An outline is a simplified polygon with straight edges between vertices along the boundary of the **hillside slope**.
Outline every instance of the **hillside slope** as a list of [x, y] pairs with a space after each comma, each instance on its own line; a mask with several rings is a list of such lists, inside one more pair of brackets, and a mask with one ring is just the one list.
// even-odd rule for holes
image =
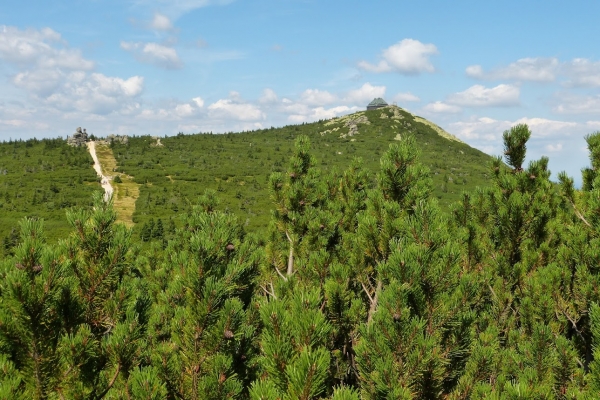
[[465, 144], [436, 125], [395, 106], [360, 112], [337, 118], [312, 123], [223, 135], [204, 134], [182, 135], [158, 139], [147, 136], [130, 138], [128, 145], [114, 143], [113, 150], [120, 172], [132, 176], [141, 187], [134, 218], [139, 227], [161, 218], [161, 224], [174, 225], [178, 212], [198, 202], [196, 198], [208, 188], [218, 190], [221, 201], [219, 208], [233, 210], [246, 225], [248, 230], [264, 229], [268, 223], [271, 205], [267, 188], [268, 178], [273, 171], [286, 171], [294, 140], [299, 135], [310, 136], [314, 155], [323, 172], [344, 171], [355, 157], [361, 157], [366, 168], [374, 174], [378, 171], [380, 157], [390, 144], [408, 135], [414, 135], [421, 149], [421, 162], [431, 170], [435, 195], [444, 207], [457, 200], [461, 192], [487, 184], [488, 163], [491, 157]]

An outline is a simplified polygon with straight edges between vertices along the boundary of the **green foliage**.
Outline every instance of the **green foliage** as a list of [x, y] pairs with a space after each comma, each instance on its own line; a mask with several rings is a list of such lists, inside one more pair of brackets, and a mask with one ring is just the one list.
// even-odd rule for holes
[[503, 133], [504, 145], [504, 154], [508, 164], [516, 170], [520, 171], [526, 155], [526, 143], [529, 139], [531, 135], [531, 132], [526, 124], [519, 124]]
[[[584, 170], [584, 190], [575, 189], [572, 178], [561, 172], [558, 184], [551, 183], [547, 157], [523, 165], [529, 129], [522, 124], [504, 133], [508, 167], [497, 157], [488, 165], [492, 185], [462, 194], [447, 214], [434, 196], [435, 170], [420, 164], [418, 131], [404, 135], [381, 156], [378, 173], [371, 175], [360, 158], [355, 158], [342, 171], [319, 167], [314, 152], [329, 143], [318, 136], [296, 135], [294, 150], [279, 144], [272, 150], [290, 157], [286, 170], [281, 163], [262, 185], [270, 191], [273, 206], [268, 230], [248, 235], [245, 221], [221, 209], [233, 197], [243, 201], [249, 192], [228, 186], [237, 175], [219, 174], [220, 193], [209, 187], [191, 203], [177, 179], [167, 185], [148, 185], [146, 205], [175, 191], [168, 210], [178, 209], [178, 224], [171, 214], [146, 214], [136, 232], [117, 223], [111, 201], [105, 203], [100, 192], [93, 196], [91, 206], [67, 211], [72, 234], [59, 242], [46, 241], [41, 218], [27, 218], [3, 241], [6, 256], [0, 264], [0, 397], [20, 399], [86, 398], [93, 399], [415, 399], [594, 399], [600, 391], [600, 177], [594, 174], [600, 159], [600, 132], [588, 136], [591, 168]], [[259, 145], [246, 150], [249, 159], [260, 159]], [[234, 143], [234, 135], [223, 135], [221, 141]], [[187, 159], [190, 168], [203, 161]], [[445, 185], [452, 182], [450, 174], [444, 174]], [[115, 143], [115, 152], [127, 148]]]
[[89, 206], [93, 191], [99, 188], [95, 171], [91, 167], [93, 162], [86, 147], [69, 147], [64, 139], [31, 139], [26, 141], [19, 140], [0, 143], [0, 215], [0, 237], [3, 241], [3, 255], [11, 255], [14, 244], [11, 240], [15, 234], [18, 221], [25, 217], [40, 218], [46, 220], [45, 229], [49, 242], [56, 242], [58, 238], [67, 236], [70, 227], [64, 217], [65, 211], [72, 207]]

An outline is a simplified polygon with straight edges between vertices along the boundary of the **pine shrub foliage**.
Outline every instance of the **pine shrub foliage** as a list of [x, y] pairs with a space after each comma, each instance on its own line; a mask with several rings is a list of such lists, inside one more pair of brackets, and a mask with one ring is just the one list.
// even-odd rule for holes
[[600, 389], [600, 132], [587, 136], [591, 166], [583, 170], [583, 189], [575, 189], [573, 179], [561, 172], [558, 184], [551, 182], [547, 157], [524, 164], [531, 131], [526, 125], [518, 125], [503, 133], [506, 165], [499, 157], [489, 166], [494, 185], [465, 194], [446, 214], [432, 197], [430, 172], [419, 164], [417, 144], [410, 136], [388, 148], [375, 175], [366, 170], [357, 158], [346, 171], [325, 174], [318, 168], [307, 137], [298, 137], [287, 171], [272, 174], [269, 183], [273, 209], [267, 236], [250, 236], [231, 213], [217, 211], [218, 193], [209, 190], [181, 215], [180, 229], [154, 221], [146, 226], [139, 244], [126, 226], [118, 225], [112, 203], [95, 194], [92, 207], [68, 211], [67, 218], [73, 233], [55, 244], [46, 244], [42, 219], [24, 218], [0, 267], [0, 398], [16, 399], [462, 399], [595, 399]]

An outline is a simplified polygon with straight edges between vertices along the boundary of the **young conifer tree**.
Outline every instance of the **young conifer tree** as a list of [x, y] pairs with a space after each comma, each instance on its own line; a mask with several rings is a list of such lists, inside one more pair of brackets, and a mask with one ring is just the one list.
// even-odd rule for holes
[[253, 377], [250, 366], [256, 325], [253, 312], [250, 308], [255, 276], [261, 256], [254, 242], [245, 236], [241, 226], [233, 215], [213, 210], [216, 203], [214, 192], [207, 192], [202, 199], [202, 203], [185, 216], [183, 228], [179, 230], [166, 249], [164, 257], [155, 270], [147, 269], [148, 279], [156, 284], [152, 290], [156, 299], [153, 309], [150, 324], [150, 338], [152, 371], [156, 372], [157, 379], [153, 384], [163, 383], [169, 398], [202, 399], [244, 398], [249, 382]]
[[12, 318], [0, 324], [3, 359], [7, 368], [15, 373], [3, 387], [17, 398], [83, 398], [98, 399], [127, 393], [129, 374], [139, 362], [138, 356], [144, 347], [143, 335], [147, 305], [143, 296], [138, 293], [135, 278], [129, 274], [127, 258], [130, 230], [114, 223], [116, 217], [111, 202], [105, 203], [101, 194], [94, 195], [94, 210], [69, 211], [67, 216], [75, 231], [69, 239], [53, 246], [43, 245], [41, 224], [34, 220], [24, 220], [22, 242], [17, 251], [12, 270], [7, 271], [6, 287], [2, 287], [1, 318]]
[[94, 194], [92, 210], [83, 209], [67, 212], [67, 218], [74, 231], [65, 244], [70, 276], [72, 280], [73, 294], [64, 315], [71, 327], [61, 338], [58, 365], [61, 371], [61, 378], [56, 389], [60, 395], [69, 398], [87, 398], [100, 399], [106, 396], [126, 396], [130, 386], [129, 380], [141, 360], [141, 356], [146, 346], [145, 337], [150, 303], [146, 295], [140, 291], [139, 278], [133, 274], [132, 261], [128, 258], [131, 236], [131, 230], [123, 225], [115, 223], [117, 217], [111, 200], [105, 202], [101, 192]]
[[0, 398], [45, 399], [53, 391], [56, 380], [60, 378], [60, 370], [56, 368], [58, 356], [57, 349], [62, 329], [68, 328], [59, 312], [65, 297], [69, 297], [67, 279], [67, 262], [58, 249], [44, 244], [43, 221], [35, 219], [23, 219], [21, 223], [21, 240], [15, 250], [15, 257], [5, 260], [2, 267], [0, 290]]
[[597, 306], [600, 302], [600, 296], [597, 289], [600, 285], [600, 206], [600, 176], [597, 172], [600, 167], [600, 131], [586, 136], [591, 166], [582, 170], [582, 191], [575, 190], [573, 179], [563, 172], [559, 176], [563, 197], [572, 213], [567, 215], [571, 218], [565, 221], [565, 228], [563, 232], [563, 245], [559, 248], [558, 261], [563, 267], [561, 279], [564, 289], [555, 294], [557, 312], [577, 350], [579, 362], [589, 374], [590, 393], [598, 392], [600, 386], [599, 349], [600, 337], [600, 314]]
[[359, 219], [358, 235], [364, 235], [361, 239], [373, 275], [376, 279], [377, 287], [368, 281], [364, 285], [369, 298], [370, 309], [366, 324], [362, 325], [360, 339], [356, 350], [361, 382], [361, 394], [363, 398], [439, 398], [453, 388], [466, 361], [466, 351], [470, 342], [470, 327], [474, 316], [470, 313], [471, 294], [476, 290], [460, 269], [461, 251], [449, 229], [448, 222], [434, 202], [428, 198], [430, 185], [426, 170], [416, 163], [417, 151], [415, 141], [407, 140], [389, 151], [383, 158], [379, 193], [372, 194], [365, 213], [371, 212], [372, 216]]
[[[493, 188], [478, 191], [474, 197], [463, 196], [463, 201], [454, 208], [455, 220], [464, 234], [462, 238], [468, 251], [466, 262], [480, 288], [478, 301], [474, 308], [476, 314], [474, 336], [469, 358], [458, 384], [453, 393], [453, 398], [469, 398], [521, 393], [532, 398], [550, 398], [556, 394], [560, 385], [553, 378], [560, 365], [566, 367], [575, 365], [573, 347], [565, 335], [564, 325], [556, 323], [556, 310], [553, 295], [561, 290], [555, 277], [561, 272], [554, 262], [559, 244], [557, 229], [560, 202], [554, 185], [549, 180], [548, 159], [543, 157], [523, 168], [526, 152], [526, 144], [531, 134], [527, 125], [518, 125], [504, 133], [505, 154], [509, 169], [498, 157], [492, 165], [495, 184]], [[573, 371], [564, 370], [564, 374], [572, 377]]]

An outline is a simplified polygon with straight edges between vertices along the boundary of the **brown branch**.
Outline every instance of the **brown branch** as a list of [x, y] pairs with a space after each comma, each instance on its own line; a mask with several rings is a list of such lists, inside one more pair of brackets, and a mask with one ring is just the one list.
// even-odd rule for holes
[[274, 298], [274, 299], [278, 299], [277, 298], [274, 292], [273, 287], [271, 282], [271, 287], [272, 291], [271, 292], [266, 289], [263, 285], [259, 285], [263, 290], [265, 293], [266, 294]]
[[382, 289], [382, 281], [378, 279], [377, 283], [377, 287], [372, 300], [368, 315], [368, 321], [366, 322], [370, 323], [372, 321], [373, 315], [376, 310], [378, 301], [378, 296], [380, 292]]
[[96, 399], [101, 399], [105, 396], [115, 383], [120, 371], [120, 363], [118, 363], [117, 366], [115, 373], [112, 378], [107, 387], [101, 394], [96, 397]]
[[[274, 266], [276, 271], [280, 277], [284, 279], [284, 281], [287, 281], [288, 280], [286, 276], [282, 274], [280, 270], [276, 267], [278, 266]], [[288, 266], [288, 270], [289, 272], [289, 268]], [[288, 275], [290, 275], [289, 273], [288, 271]]]
[[572, 200], [569, 199], [569, 201], [572, 206], [577, 217], [583, 221], [585, 225], [586, 225], [591, 228], [592, 227], [591, 225], [585, 218], [577, 208]]
[[373, 299], [368, 290], [363, 282], [361, 282], [362, 287], [364, 291], [367, 295], [371, 304], [373, 303]]

